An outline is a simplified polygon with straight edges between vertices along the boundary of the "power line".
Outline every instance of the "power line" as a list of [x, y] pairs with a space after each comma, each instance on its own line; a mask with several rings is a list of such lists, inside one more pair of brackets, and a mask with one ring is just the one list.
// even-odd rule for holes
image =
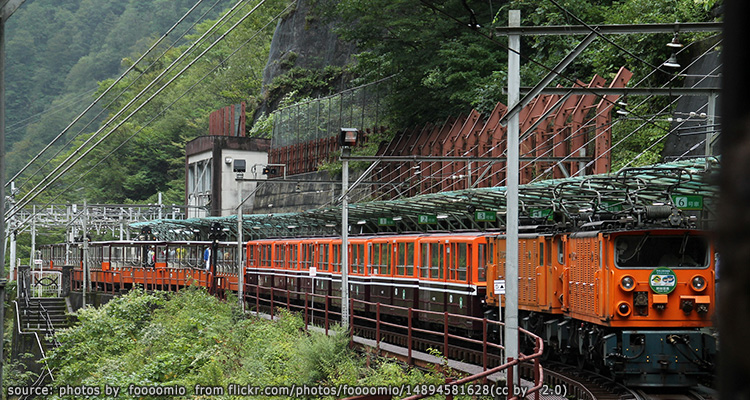
[[176, 28], [178, 24], [182, 22], [203, 0], [198, 0], [198, 2], [185, 13], [180, 20], [176, 23], [163, 35], [132, 65], [95, 100], [82, 112], [61, 132], [20, 170], [9, 180], [5, 184], [6, 187], [17, 178], [21, 174], [44, 153], [53, 145], [75, 124], [99, 101], [118, 83], [144, 58]]
[[[127, 116], [95, 143], [80, 155], [72, 164], [65, 168], [62, 172], [58, 172], [62, 167], [66, 163], [79, 151], [83, 149], [90, 142], [113, 121], [125, 112], [125, 110], [137, 100], [174, 66], [177, 62], [181, 61], [190, 50], [197, 46], [200, 41], [210, 33], [213, 29], [210, 29], [205, 33], [183, 53], [133, 99], [125, 106], [103, 126], [81, 145], [77, 151], [72, 154], [21, 199], [11, 212], [6, 213], [6, 218], [12, 216], [17, 210], [26, 205], [65, 173], [96, 147], [99, 144], [106, 139], [135, 114], [166, 88], [231, 32], [242, 22], [258, 9], [267, 0], [261, 0], [256, 6], [237, 21], [228, 31], [221, 35], [194, 59]], [[242, 0], [235, 5], [231, 11], [223, 16], [214, 26], [216, 26], [227, 18], [243, 1]], [[42, 184], [48, 179], [52, 179], [43, 188], [37, 191]], [[54, 174], [58, 174], [53, 178], [49, 178]]]
[[[286, 12], [295, 4], [290, 2], [290, 5], [274, 17], [265, 25], [259, 29], [248, 39], [238, 47], [224, 59], [219, 61], [216, 66], [210, 70], [169, 104], [156, 114], [141, 127], [95, 164], [82, 174], [79, 174], [76, 179], [40, 209], [42, 209], [52, 204], [64, 193], [69, 190], [81, 180], [95, 170], [100, 165], [119, 150], [132, 139], [141, 132], [160, 116], [162, 115], [186, 95], [191, 92], [202, 82], [214, 72], [225, 62], [236, 54], [241, 49], [254, 39], [273, 22], [280, 18]], [[22, 226], [35, 216], [33, 214], [25, 220], [21, 222], [19, 226]]]
[[[112, 105], [118, 100], [142, 77], [167, 54], [170, 50], [174, 48], [178, 42], [212, 11], [217, 6], [221, 0], [218, 0], [210, 7], [189, 27], [158, 56], [145, 69], [141, 70], [139, 75], [117, 94], [117, 96], [101, 109], [97, 115], [93, 118], [62, 146], [58, 150], [54, 155], [29, 176], [25, 180], [22, 184], [16, 187], [23, 187], [48, 165], [59, 155], [80, 135], [95, 121]], [[129, 70], [122, 74], [118, 80], [107, 88], [104, 95], [108, 92], [145, 58], [158, 43], [156, 43], [134, 63]], [[159, 41], [167, 37], [174, 28], [181, 23], [184, 19], [202, 0], [201, 0], [193, 7], [166, 33], [162, 37]], [[64, 130], [50, 145], [54, 144], [65, 132]], [[104, 96], [99, 96], [89, 108], [90, 108]], [[44, 152], [48, 148], [45, 148], [40, 154]], [[34, 161], [33, 159], [29, 164]]]

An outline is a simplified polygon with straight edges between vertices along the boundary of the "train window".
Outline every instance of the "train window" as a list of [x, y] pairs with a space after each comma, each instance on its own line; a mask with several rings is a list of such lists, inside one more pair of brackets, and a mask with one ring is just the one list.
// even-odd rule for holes
[[255, 266], [255, 250], [256, 246], [254, 245], [249, 244], [247, 247], [247, 262], [249, 266]]
[[545, 243], [541, 242], [539, 244], [539, 264], [540, 266], [544, 265], [544, 244]]
[[669, 236], [644, 234], [640, 235], [625, 235], [617, 237], [615, 241], [615, 259], [617, 267], [626, 268], [654, 268], [659, 267], [682, 268], [704, 268], [708, 266], [709, 250], [707, 238], [686, 234], [682, 235]]
[[365, 272], [364, 265], [365, 267], [365, 248], [364, 244], [358, 244], [357, 247], [358, 256], [357, 258], [358, 262], [357, 264], [358, 268], [358, 272], [363, 275]]
[[443, 269], [444, 253], [444, 245], [442, 244], [431, 243], [430, 246], [431, 261], [430, 264], [430, 278], [442, 279], [444, 275]]
[[488, 243], [487, 245], [479, 243], [478, 246], [478, 257], [477, 274], [477, 278], [478, 282], [486, 282], [486, 273], [487, 253], [488, 249], [492, 245]]
[[563, 240], [559, 239], [558, 238], [557, 245], [557, 256], [558, 262], [559, 264], [563, 264], [565, 263], [564, 244]]
[[468, 258], [471, 253], [471, 246], [466, 243], [458, 243], [457, 266], [458, 274], [457, 279], [460, 281], [466, 281], [467, 277], [467, 267], [469, 260]]
[[318, 254], [319, 255], [318, 260], [318, 265], [317, 267], [319, 271], [328, 271], [328, 265], [329, 249], [328, 244], [320, 244]]
[[391, 243], [386, 243], [381, 246], [382, 253], [381, 251], [381, 257], [380, 274], [385, 275], [391, 275], [391, 255], [393, 248]]
[[377, 275], [379, 271], [380, 259], [380, 243], [374, 243], [370, 245], [370, 258], [369, 275]]
[[406, 256], [405, 243], [398, 243], [396, 249], [396, 272], [395, 270], [396, 275], [403, 276], [405, 273], [405, 262]]
[[420, 273], [420, 277], [429, 277], [429, 264], [430, 254], [428, 251], [428, 243], [421, 243], [421, 254]]
[[302, 270], [309, 270], [310, 267], [313, 266], [314, 259], [313, 244], [309, 243], [302, 243], [302, 256], [300, 266]]
[[285, 245], [281, 244], [279, 244], [274, 247], [275, 251], [274, 260], [274, 268], [284, 268], [289, 266], [285, 264]]
[[351, 246], [351, 253], [352, 257], [350, 262], [351, 270], [354, 273], [365, 274], [365, 263], [366, 261], [364, 257], [364, 244], [355, 244]]
[[340, 272], [341, 270], [341, 245], [339, 244], [336, 244], [332, 245], [332, 262], [333, 272]]
[[413, 276], [414, 272], [414, 243], [409, 241], [406, 245], [406, 262], [405, 260], [406, 267], [405, 274], [408, 276]]

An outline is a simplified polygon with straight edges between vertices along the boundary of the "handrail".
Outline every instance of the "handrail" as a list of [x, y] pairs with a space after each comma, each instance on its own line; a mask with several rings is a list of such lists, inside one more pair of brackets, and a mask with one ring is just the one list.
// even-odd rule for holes
[[[17, 332], [19, 335], [28, 334], [33, 334], [36, 340], [38, 346], [48, 374], [50, 377], [50, 379], [54, 381], [54, 377], [47, 361], [47, 357], [40, 339], [37, 332], [26, 332], [22, 331], [21, 327], [21, 323], [19, 307], [18, 301], [14, 301], [15, 310], [16, 314], [16, 320]], [[27, 303], [28, 305], [28, 299], [26, 299]]]
[[[377, 315], [375, 320], [352, 312], [351, 317], [352, 326], [355, 319], [377, 322], [376, 345], [379, 349], [380, 341], [379, 329], [381, 325], [398, 327], [407, 330], [410, 338], [413, 332], [440, 334], [436, 331], [430, 331], [413, 327], [411, 323], [411, 318], [414, 313], [428, 315], [441, 316], [445, 319], [443, 336], [446, 356], [449, 343], [449, 339], [457, 339], [468, 343], [481, 344], [486, 352], [488, 347], [503, 349], [502, 345], [488, 342], [486, 338], [488, 330], [488, 324], [504, 325], [502, 322], [458, 314], [418, 309], [388, 304], [372, 302], [351, 298], [350, 303], [352, 310], [355, 303], [376, 307]], [[305, 326], [310, 325], [307, 318], [308, 308], [308, 300], [311, 296], [314, 304], [316, 298], [325, 298], [325, 310], [319, 310], [325, 313], [326, 329], [328, 325], [329, 315], [334, 314], [341, 317], [341, 313], [329, 309], [330, 300], [341, 301], [341, 297], [315, 293], [314, 287], [309, 291], [296, 291], [257, 284], [244, 283], [247, 289], [255, 288], [256, 305], [270, 303], [271, 315], [273, 319], [273, 309], [275, 304], [283, 305], [290, 309], [296, 308], [305, 310]], [[508, 363], [487, 370], [486, 361], [483, 372], [454, 382], [447, 382], [448, 385], [456, 385], [474, 381], [527, 361], [533, 360], [534, 364], [535, 385], [525, 393], [538, 393], [543, 383], [543, 371], [539, 362], [540, 357], [543, 351], [543, 344], [542, 339], [527, 330], [518, 329], [522, 332], [534, 338], [536, 345], [534, 354], [528, 355], [522, 355], [517, 359], [508, 359]], [[448, 318], [458, 318], [467, 321], [479, 322], [483, 324], [484, 337], [482, 341], [455, 335], [448, 333]], [[386, 321], [380, 321], [380, 307], [386, 307], [393, 310], [402, 310], [408, 314], [409, 318], [408, 327], [399, 326]], [[509, 393], [513, 393], [513, 372], [511, 368], [507, 376], [508, 387]], [[153, 284], [157, 285], [157, 278], [154, 273], [150, 280], [145, 272], [142, 276], [143, 283], [153, 280]], [[286, 302], [275, 300], [275, 292], [286, 297]], [[291, 300], [293, 295], [296, 296], [295, 301], [301, 301], [304, 295], [304, 305], [294, 304]], [[134, 284], [142, 278], [134, 276], [132, 268], [130, 274]], [[205, 283], [211, 282], [212, 274], [205, 272]], [[260, 296], [261, 288], [270, 295], [267, 299]], [[123, 273], [124, 269], [117, 271], [95, 271], [102, 273]], [[252, 290], [245, 290], [246, 296], [253, 296]], [[411, 360], [411, 338], [409, 340], [409, 360]], [[419, 399], [428, 395], [410, 397], [409, 399]], [[166, 268], [170, 270], [186, 270], [182, 268]], [[203, 276], [198, 275], [198, 281], [202, 281]], [[164, 284], [163, 276], [160, 281]], [[217, 276], [224, 275], [217, 272]]]
[[[544, 349], [544, 343], [540, 337], [525, 329], [519, 328], [521, 332], [532, 337], [536, 344], [534, 353], [530, 355], [522, 355], [516, 359], [509, 358], [505, 364], [486, 370], [482, 372], [453, 382], [445, 382], [450, 386], [461, 385], [481, 379], [493, 374], [528, 361], [533, 361], [534, 379], [534, 386], [525, 391], [527, 395], [534, 393], [539, 399], [539, 392], [543, 385], [543, 369], [539, 361]], [[426, 330], [412, 327], [410, 322], [408, 328], [385, 321], [380, 321], [380, 308], [398, 309], [406, 311], [410, 317], [415, 313], [422, 313], [442, 316], [447, 319], [452, 317], [477, 322], [482, 322], [486, 339], [487, 326], [488, 323], [496, 324], [500, 326], [505, 325], [501, 322], [489, 320], [482, 318], [451, 313], [417, 309], [389, 304], [385, 304], [355, 299], [349, 299], [352, 307], [355, 302], [376, 307], [376, 319], [351, 314], [352, 321], [356, 319], [374, 322], [378, 324], [376, 347], [380, 346], [379, 325], [393, 326], [407, 329], [410, 338], [412, 332], [430, 333], [435, 335], [436, 331]], [[326, 308], [330, 299], [339, 299], [341, 297], [318, 294], [311, 292], [303, 292], [284, 289], [279, 289], [258, 284], [245, 284], [250, 288], [256, 288], [256, 302], [260, 302], [260, 288], [270, 291], [271, 298], [261, 300], [265, 303], [269, 302], [272, 309], [274, 304], [273, 294], [274, 290], [281, 294], [285, 294], [288, 301], [291, 294], [298, 295], [304, 295], [307, 302], [307, 296], [322, 297], [326, 298]], [[494, 343], [490, 343], [485, 340], [481, 341], [456, 335], [448, 334], [447, 324], [444, 330], [444, 339], [446, 346], [449, 338], [459, 339], [466, 342], [480, 344], [504, 350], [504, 346]], [[506, 379], [509, 394], [514, 393], [513, 384], [513, 373], [510, 369]], [[410, 396], [407, 400], [415, 400], [430, 396], [429, 394]], [[287, 301], [286, 305], [289, 307], [302, 308], [302, 306], [293, 304]], [[326, 322], [330, 310], [326, 309]], [[252, 291], [247, 290], [246, 295], [252, 295]], [[509, 399], [518, 399], [518, 396], [514, 396]], [[307, 318], [305, 322], [307, 326]]]

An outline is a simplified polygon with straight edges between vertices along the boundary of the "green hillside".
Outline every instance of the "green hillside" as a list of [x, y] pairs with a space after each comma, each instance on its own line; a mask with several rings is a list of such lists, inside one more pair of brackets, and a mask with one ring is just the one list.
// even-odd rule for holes
[[[484, 2], [409, 0], [308, 0], [314, 11], [295, 20], [306, 25], [333, 22], [342, 38], [354, 42], [359, 50], [354, 63], [336, 71], [335, 77], [348, 77], [352, 86], [395, 74], [392, 90], [387, 94], [389, 127], [397, 129], [437, 121], [475, 108], [485, 113], [498, 101], [504, 101], [506, 40], [493, 34], [495, 27], [507, 25], [508, 9], [522, 9], [523, 25], [552, 25], [579, 24], [578, 17], [590, 24], [656, 23], [714, 21], [717, 0], [536, 1]], [[85, 198], [91, 202], [155, 202], [157, 192], [166, 193], [166, 203], [181, 203], [184, 195], [184, 143], [207, 132], [208, 113], [218, 108], [245, 100], [250, 113], [267, 99], [269, 91], [289, 104], [333, 84], [326, 71], [312, 71], [297, 67], [291, 54], [275, 63], [287, 63], [287, 74], [265, 83], [261, 80], [277, 18], [292, 15], [294, 8], [288, 1], [268, 0], [205, 56], [197, 60], [198, 51], [207, 47], [211, 40], [198, 44], [196, 50], [158, 82], [160, 87], [192, 60], [196, 62], [150, 103], [142, 102], [157, 89], [150, 89], [124, 115], [143, 103], [144, 107], [44, 194], [46, 199], [72, 200]], [[19, 123], [31, 113], [80, 97], [95, 87], [94, 80], [100, 80], [99, 93], [109, 86], [116, 72], [129, 64], [157, 37], [153, 32], [163, 32], [189, 4], [185, 1], [151, 1], [108, 2], [96, 9], [91, 1], [33, 0], [25, 9], [37, 8], [34, 16], [14, 15], [15, 31], [9, 37], [9, 59], [16, 58], [13, 75], [28, 73], [33, 78], [30, 83], [9, 85], [9, 124]], [[672, 54], [665, 44], [672, 34], [614, 36], [591, 45], [565, 72], [566, 78], [554, 82], [568, 87], [575, 78], [587, 81], [596, 73], [610, 79], [621, 65], [635, 72], [631, 82], [643, 86], [660, 86], [673, 77], [673, 73], [653, 70]], [[104, 103], [113, 102], [104, 112], [112, 117], [214, 23], [212, 19], [201, 23], [185, 41], [158, 60], [156, 52], [117, 85], [126, 91], [122, 97], [107, 96]], [[580, 42], [580, 38], [542, 36], [523, 41], [522, 85], [532, 85]], [[42, 120], [9, 135], [11, 171], [32, 155], [71, 119], [69, 110], [55, 114], [47, 113]], [[669, 129], [667, 120], [642, 127], [617, 148], [613, 161], [630, 160]], [[680, 57], [694, 57], [717, 44], [711, 33], [683, 33], [682, 40], [693, 45]], [[668, 100], [656, 97], [631, 110], [642, 116], [664, 106]], [[245, 4], [209, 37], [216, 38], [257, 3]], [[638, 121], [625, 121], [613, 133], [616, 141], [642, 124]], [[37, 32], [40, 15], [48, 15], [54, 29]], [[657, 145], [639, 163], [657, 162], [661, 147]], [[80, 145], [95, 130], [95, 123], [73, 142]], [[55, 84], [43, 79], [47, 75], [65, 76]], [[48, 51], [21, 51], [37, 46], [36, 41]], [[21, 64], [33, 66], [24, 73]], [[98, 31], [103, 39], [92, 39]]]

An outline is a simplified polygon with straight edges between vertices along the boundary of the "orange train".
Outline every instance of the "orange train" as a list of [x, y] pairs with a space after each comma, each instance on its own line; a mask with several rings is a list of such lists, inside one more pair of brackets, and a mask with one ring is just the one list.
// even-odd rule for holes
[[[609, 371], [632, 386], [689, 386], [704, 378], [711, 378], [716, 350], [716, 339], [708, 328], [712, 325], [711, 317], [715, 309], [715, 252], [706, 232], [690, 229], [659, 228], [646, 230], [614, 230], [590, 231], [562, 234], [522, 234], [519, 238], [519, 265], [518, 298], [522, 326], [544, 338], [550, 351], [563, 359]], [[505, 273], [505, 238], [501, 236], [487, 239], [497, 249], [495, 259], [488, 259], [487, 275], [502, 280]], [[496, 306], [502, 299], [491, 290], [487, 293], [487, 304]], [[489, 278], [488, 287], [492, 287], [495, 279]]]
[[[567, 233], [544, 232], [548, 227], [536, 227], [534, 231], [519, 235], [519, 306], [522, 326], [547, 340], [545, 347], [558, 357], [608, 370], [632, 386], [688, 386], [711, 374], [716, 349], [715, 340], [708, 330], [715, 307], [714, 294], [715, 252], [705, 232], [692, 229], [662, 228], [634, 230], [613, 228]], [[351, 298], [434, 311], [497, 318], [501, 299], [492, 289], [496, 280], [503, 279], [505, 270], [505, 236], [498, 233], [460, 233], [357, 236], [349, 240], [349, 292]], [[139, 283], [151, 288], [172, 289], [191, 281], [206, 285], [212, 280], [220, 289], [237, 290], [236, 243], [220, 242], [215, 249], [215, 277], [206, 272], [204, 254], [212, 242], [116, 242], [91, 242], [90, 258], [99, 268], [92, 268], [92, 284], [104, 290], [122, 290]], [[271, 296], [271, 288], [339, 297], [341, 293], [341, 240], [337, 238], [256, 239], [246, 243], [245, 279], [248, 284], [260, 286], [262, 296]], [[65, 245], [51, 245], [42, 250], [46, 264], [56, 269], [65, 263]], [[450, 319], [451, 327], [470, 335], [479, 327]], [[444, 320], [422, 313], [414, 324], [443, 324]], [[67, 263], [80, 265], [80, 251], [67, 252]], [[391, 312], [394, 319], [407, 318], [398, 309], [383, 307], [381, 313]], [[373, 312], [357, 302], [354, 312]], [[340, 303], [332, 299], [331, 307], [340, 307]], [[74, 273], [74, 280], [83, 276]]]

